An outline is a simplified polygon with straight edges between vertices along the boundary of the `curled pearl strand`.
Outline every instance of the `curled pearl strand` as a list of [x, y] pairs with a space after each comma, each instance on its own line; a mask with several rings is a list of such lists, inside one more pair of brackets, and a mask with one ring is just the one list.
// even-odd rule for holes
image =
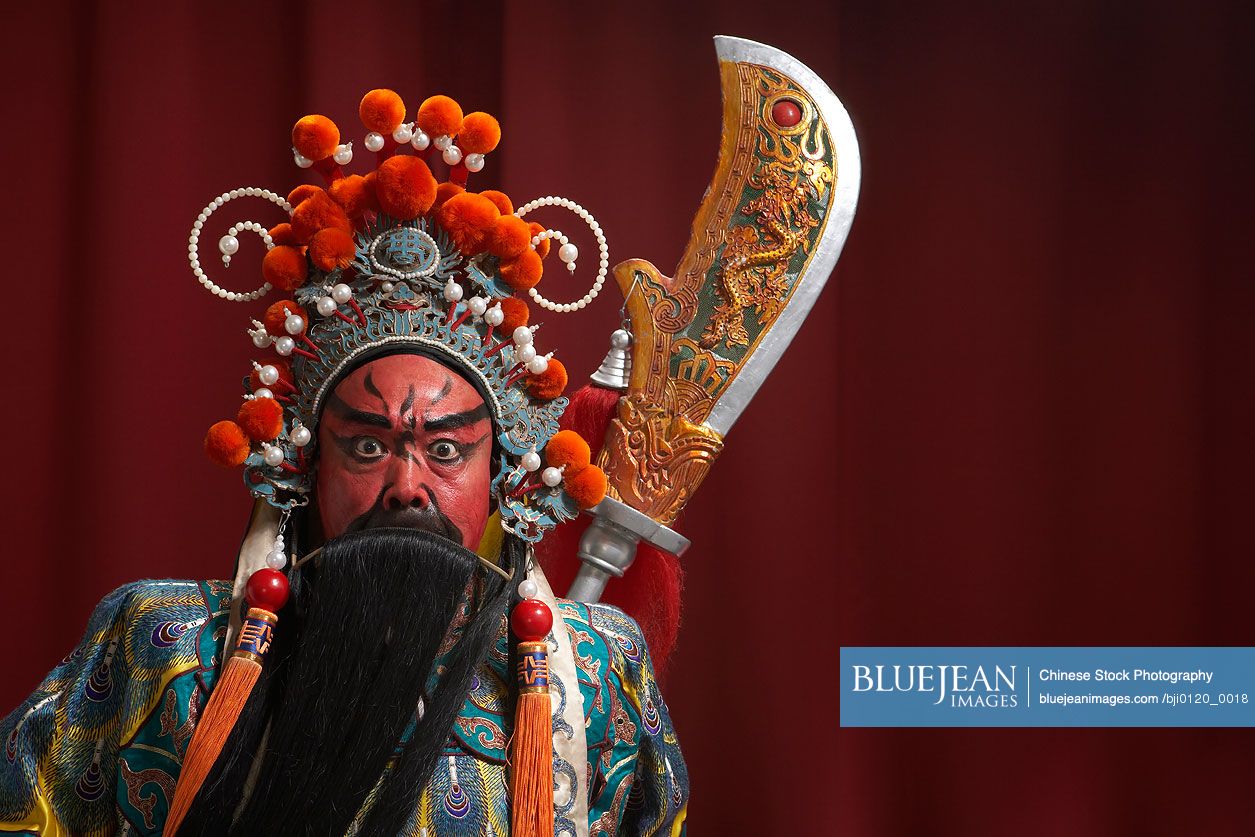
[[[226, 290], [211, 280], [203, 269], [199, 260], [198, 247], [201, 233], [210, 216], [227, 202], [242, 197], [261, 197], [277, 205], [290, 215], [292, 208], [283, 196], [259, 187], [243, 187], [226, 192], [214, 199], [201, 211], [193, 225], [189, 238], [188, 257], [193, 274], [202, 285], [217, 297], [231, 301], [247, 302], [261, 298], [273, 287], [267, 282], [253, 291], [245, 293]], [[237, 223], [230, 228], [227, 235], [233, 237], [242, 231], [254, 232], [261, 237], [268, 251], [275, 245], [266, 228], [258, 222], [246, 221]], [[223, 253], [224, 266], [229, 265], [231, 254]]]
[[[518, 208], [514, 214], [521, 218], [531, 211], [543, 206], [555, 206], [570, 210], [588, 225], [598, 243], [599, 257], [599, 267], [597, 275], [590, 290], [582, 298], [570, 303], [556, 303], [543, 297], [534, 286], [527, 292], [535, 302], [545, 309], [559, 313], [566, 313], [583, 309], [597, 297], [603, 287], [608, 271], [608, 248], [605, 236], [595, 218], [584, 208], [570, 199], [553, 196], [547, 196], [532, 201]], [[547, 229], [533, 238], [532, 242], [535, 247], [543, 239], [556, 238], [562, 244], [568, 243], [565, 235], [558, 231]], [[569, 267], [574, 270], [574, 262], [570, 262]]]

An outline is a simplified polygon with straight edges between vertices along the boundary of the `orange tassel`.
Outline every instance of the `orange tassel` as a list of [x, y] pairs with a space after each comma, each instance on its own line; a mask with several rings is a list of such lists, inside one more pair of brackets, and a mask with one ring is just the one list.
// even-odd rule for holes
[[554, 833], [553, 796], [553, 749], [547, 636], [553, 624], [553, 614], [542, 600], [526, 598], [513, 607], [510, 621], [511, 627], [520, 640], [518, 644], [518, 692], [514, 730], [510, 746], [511, 762], [511, 834], [515, 837], [549, 837]]
[[519, 646], [519, 669], [520, 691], [516, 711], [511, 756], [511, 795], [512, 805], [511, 834], [515, 837], [548, 837], [554, 833], [552, 747], [552, 705], [548, 689], [547, 643], [543, 642], [521, 642]]
[[173, 837], [190, 809], [191, 805], [222, 750], [261, 673], [263, 658], [270, 645], [274, 626], [277, 622], [276, 614], [261, 608], [250, 608], [242, 626], [236, 649], [224, 668], [222, 678], [214, 689], [185, 753], [178, 781], [163, 832], [168, 837]]

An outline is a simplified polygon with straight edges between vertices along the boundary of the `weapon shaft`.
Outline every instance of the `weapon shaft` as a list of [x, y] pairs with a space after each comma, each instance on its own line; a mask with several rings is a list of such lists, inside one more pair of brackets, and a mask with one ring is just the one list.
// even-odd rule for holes
[[682, 555], [690, 545], [689, 539], [617, 500], [607, 497], [591, 510], [595, 518], [583, 535], [578, 550], [582, 565], [567, 595], [569, 599], [588, 602], [599, 601], [606, 585], [611, 577], [622, 577], [635, 559], [638, 544], [643, 541], [677, 556]]

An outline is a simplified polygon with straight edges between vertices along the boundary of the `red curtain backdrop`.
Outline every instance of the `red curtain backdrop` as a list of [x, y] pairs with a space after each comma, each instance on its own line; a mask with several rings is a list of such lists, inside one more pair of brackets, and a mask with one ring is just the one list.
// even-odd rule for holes
[[[205, 427], [231, 413], [252, 348], [244, 332], [251, 310], [210, 297], [192, 279], [185, 260], [186, 231], [207, 200], [238, 185], [287, 189], [302, 181], [287, 147], [291, 122], [311, 110], [328, 114], [361, 146], [355, 104], [367, 88], [393, 86], [412, 104], [437, 91], [500, 116], [506, 141], [476, 182], [516, 196], [568, 195], [591, 209], [609, 233], [612, 259], [647, 257], [668, 272], [680, 255], [716, 156], [721, 102], [710, 35], [732, 33], [783, 47], [827, 78], [854, 116], [864, 155], [863, 199], [843, 261], [796, 342], [729, 437], [727, 449], [679, 527], [690, 537], [684, 622], [665, 688], [692, 774], [694, 834], [1229, 834], [1249, 829], [1252, 733], [1245, 730], [839, 730], [836, 653], [842, 644], [1255, 644], [1252, 622], [1253, 302], [1250, 260], [1249, 16], [1240, 4], [990, 3], [948, 8], [880, 3], [689, 2], [685, 4], [393, 3], [32, 4], [5, 13], [4, 370], [4, 564], [0, 576], [0, 712], [18, 703], [77, 639], [93, 604], [116, 585], [141, 577], [221, 577], [228, 572], [250, 508], [237, 474], [215, 470], [199, 451]], [[580, 316], [550, 317], [546, 334], [574, 372], [594, 369], [619, 318], [613, 288]], [[259, 284], [260, 245], [248, 239], [229, 270], [210, 273], [240, 291]], [[274, 207], [242, 201], [213, 219], [277, 221]]]

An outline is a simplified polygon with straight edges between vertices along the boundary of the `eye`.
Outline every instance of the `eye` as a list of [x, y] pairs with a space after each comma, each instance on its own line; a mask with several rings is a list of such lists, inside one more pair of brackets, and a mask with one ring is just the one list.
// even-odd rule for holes
[[386, 450], [382, 442], [374, 437], [360, 436], [353, 440], [351, 449], [354, 456], [362, 460], [373, 461], [381, 458], [386, 454]]
[[441, 462], [451, 462], [459, 458], [462, 453], [460, 446], [454, 442], [449, 440], [438, 440], [429, 445], [428, 450], [429, 455], [434, 459]]

